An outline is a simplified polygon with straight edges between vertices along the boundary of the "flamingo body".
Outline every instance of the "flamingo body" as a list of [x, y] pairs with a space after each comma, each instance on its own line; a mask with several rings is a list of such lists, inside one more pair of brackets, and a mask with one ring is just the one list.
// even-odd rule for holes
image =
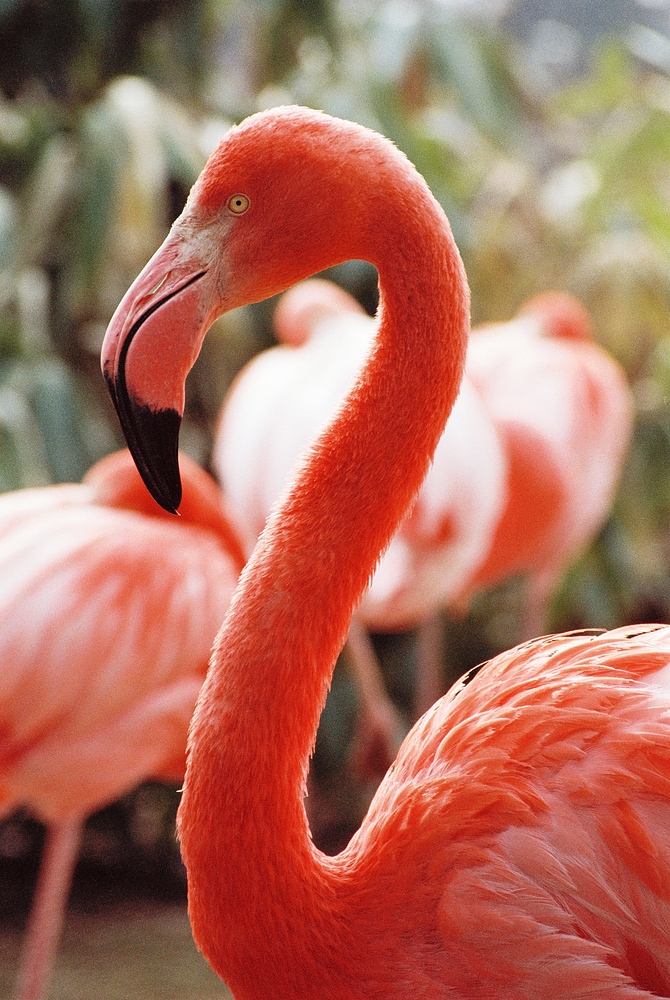
[[[179, 497], [171, 455], [183, 399], [182, 383], [212, 315], [242, 301], [271, 294], [346, 257], [368, 260], [378, 268], [381, 293], [377, 338], [350, 393], [271, 516], [241, 576], [194, 713], [179, 825], [189, 884], [189, 910], [196, 942], [239, 1000], [468, 998], [640, 1000], [670, 992], [670, 696], [670, 628], [649, 626], [598, 635], [543, 638], [502, 655], [433, 706], [409, 733], [350, 845], [335, 859], [321, 855], [310, 840], [303, 799], [307, 765], [329, 680], [352, 614], [379, 557], [418, 490], [457, 394], [465, 362], [468, 327], [468, 286], [446, 219], [421, 178], [390, 143], [365, 129], [306, 109], [282, 108], [250, 118], [228, 134], [211, 158], [170, 236], [130, 289], [110, 324], [103, 348], [103, 370], [147, 483], [167, 508]], [[156, 344], [169, 344], [169, 356], [156, 355]]]
[[500, 434], [508, 460], [508, 486], [506, 503], [486, 557], [472, 580], [472, 589], [489, 585], [515, 573], [529, 573], [536, 590], [547, 596], [567, 566], [597, 533], [609, 513], [632, 432], [633, 405], [624, 373], [613, 357], [592, 340], [589, 315], [573, 297], [555, 292], [537, 296], [526, 303], [516, 320], [475, 328], [470, 341], [467, 370]]
[[0, 810], [5, 813], [22, 804], [47, 823], [90, 813], [149, 777], [179, 780], [183, 774], [186, 732], [205, 670], [212, 641], [237, 581], [242, 555], [222, 511], [219, 492], [193, 464], [183, 459], [191, 511], [178, 523], [170, 520], [147, 495], [127, 451], [103, 459], [80, 484], [17, 491], [0, 496], [0, 659], [4, 665], [0, 675]]

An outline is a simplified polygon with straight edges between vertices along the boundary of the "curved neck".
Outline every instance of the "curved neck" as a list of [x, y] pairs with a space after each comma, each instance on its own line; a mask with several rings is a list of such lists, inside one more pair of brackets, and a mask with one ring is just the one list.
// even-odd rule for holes
[[377, 265], [381, 290], [378, 340], [344, 406], [319, 441], [282, 506], [268, 524], [244, 573], [219, 638], [193, 724], [189, 767], [180, 817], [182, 851], [189, 875], [190, 911], [196, 941], [219, 974], [243, 997], [243, 977], [253, 977], [254, 954], [267, 970], [273, 955], [296, 971], [305, 965], [295, 953], [307, 948], [323, 922], [332, 919], [332, 897], [340, 888], [337, 862], [319, 855], [312, 845], [302, 802], [308, 761], [337, 655], [344, 642], [352, 613], [384, 549], [421, 483], [460, 385], [468, 331], [468, 292], [464, 272], [445, 216], [422, 183], [411, 195], [392, 208], [380, 197], [385, 211], [357, 254]]

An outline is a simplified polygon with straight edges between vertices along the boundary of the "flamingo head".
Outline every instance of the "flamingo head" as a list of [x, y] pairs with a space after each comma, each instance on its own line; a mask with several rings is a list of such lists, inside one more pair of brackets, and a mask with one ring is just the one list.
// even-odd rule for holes
[[364, 128], [305, 108], [285, 107], [255, 115], [230, 130], [213, 153], [192, 190], [184, 210], [164, 242], [129, 289], [113, 315], [102, 348], [102, 368], [129, 447], [149, 491], [164, 509], [175, 512], [181, 499], [178, 459], [178, 434], [185, 401], [184, 381], [198, 354], [207, 329], [217, 316], [237, 306], [266, 298], [327, 267], [358, 256], [370, 246], [370, 208], [393, 179], [387, 168], [390, 150], [396, 169], [413, 169], [392, 144]]
[[519, 310], [519, 315], [535, 317], [540, 320], [545, 336], [569, 340], [591, 340], [593, 335], [591, 317], [582, 303], [571, 295], [558, 291], [548, 291], [536, 295], [526, 301]]
[[292, 347], [299, 347], [308, 341], [316, 327], [325, 320], [353, 313], [364, 314], [362, 306], [347, 292], [332, 282], [324, 279], [311, 278], [292, 287], [283, 295], [279, 301], [273, 317], [273, 325], [277, 338], [282, 344]]

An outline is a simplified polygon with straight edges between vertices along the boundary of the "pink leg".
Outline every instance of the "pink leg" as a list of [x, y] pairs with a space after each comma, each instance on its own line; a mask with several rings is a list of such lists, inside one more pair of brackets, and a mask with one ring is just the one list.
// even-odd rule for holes
[[345, 649], [347, 653], [362, 708], [361, 728], [356, 756], [362, 771], [382, 775], [394, 760], [404, 735], [404, 729], [400, 715], [391, 700], [386, 690], [379, 663], [367, 631], [355, 615], [352, 620]]
[[526, 641], [547, 633], [548, 624], [550, 597], [556, 585], [556, 581], [553, 575], [549, 578], [540, 575], [529, 577], [526, 582], [525, 607], [522, 622], [522, 631], [521, 640]]
[[417, 665], [414, 707], [415, 717], [419, 719], [445, 692], [445, 686], [442, 651], [443, 631], [441, 613], [435, 612], [422, 622], [418, 629], [417, 640]]
[[74, 867], [80, 844], [84, 820], [77, 818], [60, 821], [49, 826], [36, 889], [23, 946], [14, 1000], [42, 1000], [46, 992], [60, 935]]

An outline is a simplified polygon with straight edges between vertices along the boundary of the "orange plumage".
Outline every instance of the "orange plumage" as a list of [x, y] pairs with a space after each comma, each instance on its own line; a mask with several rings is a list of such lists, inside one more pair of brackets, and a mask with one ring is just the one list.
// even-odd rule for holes
[[[457, 393], [466, 356], [469, 290], [446, 219], [421, 178], [391, 144], [366, 129], [304, 109], [284, 108], [252, 117], [228, 134], [216, 150], [167, 241], [130, 289], [113, 318], [103, 348], [103, 370], [146, 480], [167, 507], [179, 496], [171, 454], [183, 401], [181, 384], [214, 313], [273, 292], [345, 258], [366, 258], [379, 269], [381, 300], [378, 338], [343, 406], [318, 441], [258, 542], [232, 600], [194, 716], [179, 823], [188, 874], [190, 915], [197, 943], [239, 1000], [466, 998], [642, 999], [670, 992], [670, 669], [670, 628], [649, 626], [597, 636], [555, 636], [505, 653], [435, 705], [410, 732], [351, 844], [334, 859], [318, 853], [310, 839], [303, 800], [307, 764], [326, 690], [354, 608], [378, 559], [418, 489]], [[156, 343], [170, 345], [145, 376], [144, 367]], [[186, 318], [196, 292], [201, 305]], [[246, 210], [235, 213], [242, 193]]]

